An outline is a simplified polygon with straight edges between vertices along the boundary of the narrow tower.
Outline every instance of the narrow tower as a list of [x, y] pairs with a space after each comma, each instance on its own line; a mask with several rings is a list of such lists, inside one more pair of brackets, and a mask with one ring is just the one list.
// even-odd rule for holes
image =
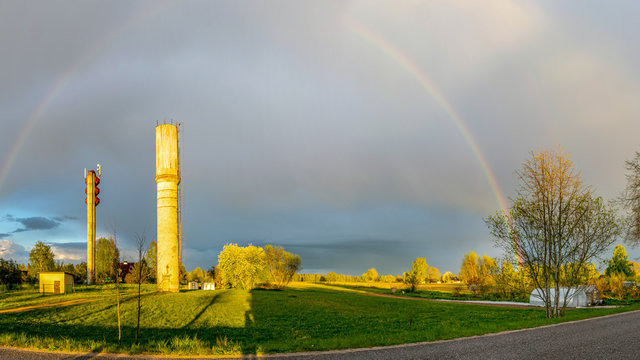
[[178, 130], [175, 124], [164, 124], [156, 126], [156, 176], [155, 180], [157, 184], [157, 291], [179, 291], [179, 251], [178, 228], [178, 186], [180, 182], [180, 174]]
[[91, 170], [88, 173], [85, 168], [85, 179], [86, 187], [85, 191], [86, 195], [85, 202], [87, 206], [87, 283], [92, 285], [95, 281], [95, 207], [99, 204], [100, 200], [97, 195], [101, 192], [97, 186], [100, 182], [101, 169], [98, 163], [97, 168], [98, 175], [95, 171]]

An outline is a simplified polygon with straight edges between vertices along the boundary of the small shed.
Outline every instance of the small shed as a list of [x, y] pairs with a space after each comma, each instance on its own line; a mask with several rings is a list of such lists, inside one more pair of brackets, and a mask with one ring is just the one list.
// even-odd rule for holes
[[202, 289], [205, 290], [215, 290], [215, 283], [211, 282], [207, 282], [202, 284]]
[[43, 294], [49, 293], [52, 294], [61, 294], [66, 293], [75, 292], [73, 275], [69, 273], [65, 272], [39, 272], [39, 292]]
[[[567, 303], [566, 305], [568, 308], [583, 307], [587, 306], [591, 304], [591, 302], [583, 288], [573, 288], [561, 287], [559, 290], [560, 300], [559, 298], [560, 305], [562, 305], [566, 295], [567, 297]], [[542, 294], [543, 294], [542, 289], [534, 289], [530, 296], [530, 305], [535, 306], [539, 306], [544, 307], [545, 305]], [[550, 295], [551, 299], [555, 299], [555, 288], [552, 287], [550, 290]]]
[[193, 282], [191, 282], [188, 283], [188, 289], [191, 290], [196, 290], [200, 289], [200, 283], [191, 281]]

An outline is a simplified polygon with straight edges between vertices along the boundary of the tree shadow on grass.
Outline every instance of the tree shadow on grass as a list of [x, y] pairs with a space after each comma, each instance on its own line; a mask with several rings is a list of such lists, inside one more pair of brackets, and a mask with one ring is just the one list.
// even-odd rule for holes
[[[217, 311], [228, 311], [227, 300], [235, 298], [235, 294], [225, 291], [211, 293], [213, 296], [203, 296], [199, 302], [191, 304], [189, 309], [184, 308], [181, 312], [190, 319], [186, 325], [178, 327], [140, 326], [140, 345], [134, 345], [135, 321], [125, 322], [122, 327], [122, 345], [118, 346], [118, 333], [115, 315], [115, 303], [106, 304], [93, 308], [76, 308], [76, 311], [97, 313], [102, 312], [113, 312], [113, 318], [105, 319], [105, 323], [95, 323], [91, 325], [75, 324], [64, 321], [52, 320], [54, 309], [43, 309], [33, 316], [15, 316], [0, 317], [0, 336], [5, 335], [18, 336], [25, 333], [31, 339], [37, 339], [31, 346], [49, 349], [52, 342], [59, 344], [59, 349], [88, 352], [72, 358], [91, 359], [103, 351], [121, 353], [145, 353], [178, 356], [200, 355], [217, 356], [238, 354], [245, 359], [255, 359], [260, 351], [272, 351], [283, 352], [290, 351], [291, 344], [263, 347], [268, 343], [297, 341], [296, 336], [303, 331], [305, 319], [299, 312], [300, 305], [290, 308], [290, 300], [302, 295], [304, 291], [288, 289], [284, 291], [255, 290], [244, 294], [242, 309], [236, 307], [236, 320], [244, 319], [244, 323], [226, 321], [227, 315]], [[298, 319], [299, 325], [290, 325], [288, 318]], [[83, 317], [70, 312], [68, 316], [73, 316], [77, 322]], [[135, 301], [135, 295], [125, 301]], [[63, 339], [69, 339], [70, 343], [65, 344]], [[153, 294], [142, 294], [148, 296]]]
[[[72, 322], [82, 318], [86, 318], [91, 316], [99, 312], [103, 312], [115, 309], [117, 305], [114, 300], [114, 303], [94, 309], [92, 309], [90, 304], [85, 310], [94, 310], [92, 311], [86, 311], [75, 317], [68, 318], [62, 319], [52, 323], [56, 324], [68, 322]], [[120, 299], [120, 305], [121, 307], [126, 303], [134, 301], [137, 301], [137, 295], [133, 296], [124, 297]], [[85, 304], [80, 302], [79, 304], [75, 304], [64, 307], [64, 310], [73, 311], [73, 307]], [[149, 296], [154, 295], [154, 293], [144, 293], [140, 295], [142, 299]], [[55, 306], [50, 308], [46, 308], [41, 310], [49, 310], [56, 311]]]
[[195, 315], [193, 319], [183, 326], [182, 328], [188, 328], [190, 327], [215, 303], [219, 295], [214, 293], [209, 303], [206, 305]]

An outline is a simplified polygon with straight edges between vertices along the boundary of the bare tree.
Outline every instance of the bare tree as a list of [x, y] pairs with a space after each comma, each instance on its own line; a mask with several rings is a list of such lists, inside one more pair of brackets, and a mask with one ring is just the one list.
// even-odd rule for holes
[[138, 287], [138, 291], [137, 298], [138, 302], [137, 307], [137, 321], [135, 343], [138, 344], [139, 336], [140, 321], [141, 311], [141, 285], [144, 281], [148, 275], [148, 270], [147, 272], [143, 263], [146, 251], [145, 252], [146, 244], [146, 239], [143, 231], [142, 235], [136, 233], [136, 244], [138, 255], [138, 260], [135, 266], [136, 276], [136, 280]]
[[631, 160], [626, 162], [626, 168], [627, 172], [626, 176], [627, 180], [627, 185], [620, 199], [622, 204], [629, 212], [626, 218], [627, 231], [626, 236], [627, 243], [633, 246], [636, 246], [640, 244], [640, 152], [636, 152], [635, 157]]
[[[622, 222], [617, 218], [615, 210], [605, 205], [600, 197], [595, 197], [591, 188], [583, 184], [581, 176], [574, 168], [568, 155], [559, 150], [532, 152], [532, 158], [523, 164], [523, 169], [518, 172], [520, 187], [508, 213], [499, 212], [485, 220], [498, 245], [515, 258], [523, 270], [529, 273], [533, 284], [539, 291], [546, 308], [548, 318], [560, 316], [575, 290], [584, 284], [592, 260], [602, 254], [622, 234]], [[560, 286], [568, 288], [560, 300]]]

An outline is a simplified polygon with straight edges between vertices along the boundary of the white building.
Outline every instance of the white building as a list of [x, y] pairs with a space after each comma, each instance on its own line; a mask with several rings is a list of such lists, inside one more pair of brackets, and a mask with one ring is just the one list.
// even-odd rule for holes
[[215, 290], [215, 283], [211, 282], [209, 283], [203, 283], [203, 285], [202, 289], [205, 290]]
[[[568, 292], [566, 307], [571, 308], [587, 306], [591, 304], [590, 298], [585, 292], [583, 288], [570, 288], [562, 287], [558, 289], [560, 294], [559, 303], [561, 307]], [[530, 296], [530, 305], [544, 307], [545, 305], [542, 294], [543, 294], [542, 289], [534, 289]], [[555, 289], [553, 286], [550, 290], [550, 299], [553, 304], [555, 297]]]

